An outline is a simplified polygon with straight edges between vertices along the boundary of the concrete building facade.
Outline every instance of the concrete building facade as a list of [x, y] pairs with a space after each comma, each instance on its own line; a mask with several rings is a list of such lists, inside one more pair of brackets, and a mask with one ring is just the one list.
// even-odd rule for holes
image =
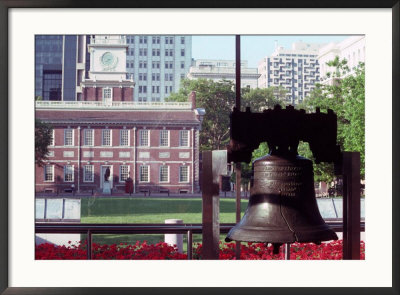
[[318, 51], [322, 44], [312, 44], [301, 42], [294, 42], [291, 49], [286, 49], [281, 46], [277, 46], [271, 56], [267, 56], [260, 61], [258, 65], [258, 72], [260, 76], [258, 80], [258, 88], [278, 87], [282, 87], [287, 91], [286, 96], [287, 103], [295, 104], [300, 103], [315, 88], [315, 84], [319, 82], [320, 79], [318, 55]]
[[[199, 60], [195, 60], [187, 76], [190, 79], [210, 79], [214, 81], [229, 80], [235, 83], [236, 79], [236, 62], [232, 60], [210, 60], [203, 59]], [[248, 61], [241, 61], [241, 88], [258, 88], [258, 80], [259, 76], [257, 68], [248, 68]]]
[[328, 77], [327, 73], [336, 70], [332, 67], [327, 65], [328, 62], [334, 60], [337, 55], [341, 60], [343, 59], [347, 60], [347, 64], [351, 71], [346, 75], [350, 75], [354, 72], [354, 68], [361, 62], [365, 63], [365, 35], [360, 35], [358, 36], [351, 36], [338, 43], [330, 43], [323, 47], [319, 49], [318, 59], [320, 66], [320, 78], [322, 84], [332, 84], [333, 80], [332, 77]]
[[127, 35], [126, 38], [128, 47], [127, 52], [126, 65], [128, 76], [132, 76], [137, 86], [134, 90], [135, 101], [144, 102], [161, 102], [173, 92], [177, 92], [180, 87], [180, 81], [186, 77], [192, 62], [192, 37], [188, 35]]

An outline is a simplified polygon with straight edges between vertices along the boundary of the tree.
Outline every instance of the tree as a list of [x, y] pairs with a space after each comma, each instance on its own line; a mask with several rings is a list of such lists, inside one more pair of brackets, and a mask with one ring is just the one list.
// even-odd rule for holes
[[272, 87], [270, 88], [266, 88], [260, 89], [262, 88], [251, 89], [242, 94], [241, 103], [244, 107], [250, 107], [252, 112], [259, 112], [267, 108], [273, 108], [277, 103], [284, 107], [285, 91], [279, 88]]
[[38, 119], [35, 119], [35, 160], [37, 165], [39, 166], [43, 166], [49, 152], [48, 150], [48, 146], [50, 145], [52, 138], [52, 127], [47, 124], [43, 122]]
[[[327, 75], [331, 79], [332, 83], [328, 85], [317, 85], [314, 91], [297, 107], [305, 109], [307, 111], [315, 111], [315, 107], [320, 107], [324, 111], [331, 109], [337, 114], [338, 122], [338, 143], [341, 147], [341, 150], [350, 151], [356, 151], [360, 152], [361, 162], [361, 177], [363, 178], [365, 174], [365, 71], [364, 64], [360, 63], [357, 67], [353, 69], [354, 72], [350, 75], [350, 71], [346, 60], [341, 60], [337, 57], [332, 61], [326, 63], [336, 69]], [[314, 174], [318, 180], [330, 181], [334, 177], [332, 164], [323, 163], [314, 165]], [[299, 144], [299, 154], [303, 153], [303, 156], [308, 157], [312, 156], [307, 144]]]
[[205, 109], [205, 114], [202, 125], [202, 129], [200, 135], [200, 150], [212, 150], [225, 149], [225, 148], [229, 141], [229, 115], [233, 108], [235, 100], [234, 84], [230, 81], [225, 80], [218, 82], [204, 79], [192, 80], [184, 79], [186, 80], [182, 80], [182, 86], [178, 93], [172, 93], [167, 99], [167, 101], [187, 101], [189, 95], [192, 91], [196, 91], [196, 106]]

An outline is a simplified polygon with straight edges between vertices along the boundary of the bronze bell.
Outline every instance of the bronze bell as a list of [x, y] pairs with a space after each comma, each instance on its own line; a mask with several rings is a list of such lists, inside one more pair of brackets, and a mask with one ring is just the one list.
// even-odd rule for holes
[[313, 174], [312, 161], [300, 156], [287, 157], [275, 155], [268, 155], [258, 159], [254, 163], [254, 177], [248, 206], [242, 219], [236, 226], [232, 228], [226, 237], [226, 241], [262, 242], [276, 244], [299, 242], [310, 242], [319, 243], [323, 241], [338, 239], [337, 234], [326, 225], [319, 212], [315, 196]]
[[[300, 140], [308, 143], [317, 163], [322, 162], [336, 162], [341, 149], [336, 145], [337, 133], [337, 116], [331, 109], [326, 113], [321, 113], [317, 107], [316, 113], [306, 114], [305, 110], [295, 110], [291, 105], [283, 109], [278, 105], [273, 109], [265, 110], [261, 113], [252, 113], [248, 107], [244, 113], [235, 108], [231, 114], [230, 133], [231, 140], [228, 148], [228, 162], [249, 162], [253, 151], [262, 142], [267, 142], [271, 153], [253, 162], [253, 175], [248, 206], [241, 221], [229, 231], [225, 241], [263, 242], [274, 244], [274, 253], [280, 244], [298, 242], [318, 242], [338, 239], [336, 233], [325, 223], [320, 214], [315, 197], [312, 161], [298, 155], [297, 148]], [[254, 128], [261, 125], [264, 128]]]

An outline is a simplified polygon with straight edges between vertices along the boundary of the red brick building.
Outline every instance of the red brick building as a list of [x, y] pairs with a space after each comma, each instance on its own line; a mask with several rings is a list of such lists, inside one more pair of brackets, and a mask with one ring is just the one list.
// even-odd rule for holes
[[114, 102], [110, 105], [104, 102], [63, 102], [41, 101], [36, 103], [36, 117], [53, 126], [53, 141], [49, 148], [50, 153], [45, 167], [36, 167], [36, 192], [48, 191], [58, 192], [69, 191], [73, 187], [75, 191], [83, 192], [102, 191], [105, 171], [109, 167], [111, 174], [109, 179], [113, 192], [124, 190], [126, 177], [131, 177], [134, 181], [134, 192], [147, 191], [155, 192], [190, 193], [199, 192], [199, 131], [204, 110], [195, 108], [195, 93], [191, 93], [190, 102], [151, 103], [129, 102]]
[[82, 101], [36, 101], [36, 117], [53, 127], [53, 141], [49, 148], [50, 153], [45, 167], [36, 167], [36, 192], [46, 191], [59, 192], [74, 190], [79, 192], [104, 191], [105, 174], [110, 172], [106, 186], [111, 187], [111, 191], [124, 191], [125, 181], [128, 177], [133, 178], [133, 192], [147, 191], [154, 192], [190, 193], [199, 192], [199, 133], [204, 109], [196, 109], [195, 93], [191, 93], [188, 102], [135, 102], [133, 98], [134, 80], [127, 78], [126, 65], [126, 40], [121, 36], [95, 36], [88, 48], [90, 55], [90, 70], [87, 77], [83, 77], [80, 85], [82, 92]]

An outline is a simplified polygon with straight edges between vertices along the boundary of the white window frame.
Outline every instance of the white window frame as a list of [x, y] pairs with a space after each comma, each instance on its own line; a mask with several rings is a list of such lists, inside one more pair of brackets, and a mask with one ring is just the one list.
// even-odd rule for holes
[[[74, 182], [74, 166], [72, 165], [65, 165], [64, 168], [64, 174], [63, 172], [64, 176], [64, 182]], [[66, 180], [67, 171], [67, 167], [71, 167], [71, 169], [72, 179], [70, 180]]]
[[[150, 169], [149, 165], [141, 165], [139, 168], [139, 182], [142, 183], [149, 183], [150, 181]], [[147, 180], [142, 180], [142, 176], [144, 168], [148, 171], [146, 171], [147, 176]]]
[[[84, 146], [94, 146], [94, 129], [92, 129], [86, 128], [88, 129], [84, 129]], [[88, 138], [88, 133], [91, 133], [90, 137]], [[91, 139], [89, 143], [89, 140], [88, 139]]]
[[[44, 182], [54, 182], [54, 165], [45, 165], [44, 168]], [[48, 166], [49, 167], [51, 168], [51, 172], [48, 174], [51, 174], [51, 180], [47, 180], [46, 178], [47, 178], [46, 176], [48, 175], [47, 170]]]
[[[121, 129], [120, 132], [120, 146], [130, 146], [130, 130], [128, 129]], [[126, 143], [124, 138], [123, 135], [124, 133], [126, 133]]]
[[[102, 89], [102, 100], [105, 101], [112, 101], [113, 97], [113, 88], [109, 87], [106, 87]], [[109, 90], [109, 95], [106, 96], [106, 94]]]
[[[102, 133], [101, 142], [102, 146], [112, 146], [112, 130], [110, 129], [102, 129]], [[105, 132], [108, 131], [109, 133], [109, 144], [104, 144], [106, 143], [105, 140]]]
[[[170, 181], [170, 174], [169, 172], [170, 170], [168, 165], [161, 165], [159, 168], [159, 183], [169, 183]], [[167, 178], [167, 180], [162, 181], [162, 176], [163, 168], [166, 168]]]
[[[160, 133], [159, 135], [160, 139], [159, 146], [162, 147], [169, 147], [170, 145], [170, 131], [165, 129], [161, 130], [160, 129]], [[163, 136], [163, 133], [166, 133], [166, 140]], [[163, 144], [163, 140], [165, 140], [168, 142], [165, 144]]]
[[[189, 166], [185, 165], [181, 166], [179, 166], [179, 183], [189, 183], [190, 181], [190, 171]], [[186, 181], [182, 180], [182, 170], [183, 168], [187, 169], [187, 179]]]
[[[130, 175], [130, 165], [120, 165], [119, 170], [119, 182], [121, 183], [125, 183], [125, 181]], [[125, 179], [122, 179], [122, 171], [123, 169], [121, 168], [125, 167], [127, 168], [127, 172], [126, 177]]]
[[[94, 181], [94, 165], [84, 165], [83, 170], [84, 173], [83, 182], [88, 183], [93, 183]], [[89, 174], [90, 178], [88, 181], [87, 177]], [[90, 167], [90, 170], [86, 168]]]
[[49, 146], [55, 146], [55, 129], [52, 129], [51, 133], [51, 137]]
[[[189, 147], [190, 141], [190, 137], [189, 130], [180, 130], [179, 135], [179, 146], [182, 147]], [[186, 133], [187, 135], [187, 143], [185, 146], [183, 143], [183, 134]]]
[[[150, 146], [150, 133], [148, 129], [140, 129], [139, 132], [139, 146], [146, 147]], [[144, 134], [146, 134], [146, 138], [147, 144], [144, 140]]]
[[[66, 128], [68, 129], [64, 129], [64, 146], [74, 146], [74, 129], [70, 128]], [[67, 142], [67, 132], [71, 132], [71, 144], [66, 144]]]

